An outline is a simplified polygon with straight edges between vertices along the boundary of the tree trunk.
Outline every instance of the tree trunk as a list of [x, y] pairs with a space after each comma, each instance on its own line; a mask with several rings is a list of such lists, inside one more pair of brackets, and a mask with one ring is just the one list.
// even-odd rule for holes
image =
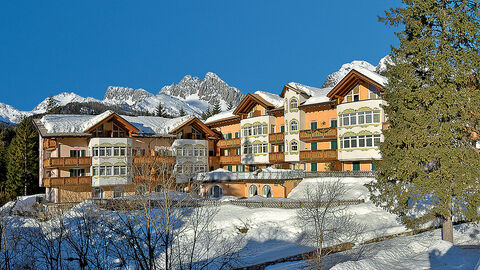
[[442, 240], [451, 242], [452, 244], [453, 242], [453, 227], [452, 218], [450, 217], [443, 219], [442, 230]]

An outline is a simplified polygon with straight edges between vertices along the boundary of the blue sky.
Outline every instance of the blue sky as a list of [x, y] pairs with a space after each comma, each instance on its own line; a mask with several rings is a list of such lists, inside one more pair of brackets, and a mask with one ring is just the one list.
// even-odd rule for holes
[[342, 64], [355, 60], [365, 60], [376, 65], [381, 58], [390, 52], [390, 45], [397, 42], [392, 30], [377, 21], [377, 15], [383, 15], [386, 9], [399, 6], [401, 1], [386, 0], [302, 1], [228, 1], [224, 0], [214, 1], [40, 1], [3, 1], [0, 10], [0, 101], [23, 110], [30, 110], [46, 97], [67, 91], [72, 91], [80, 95], [102, 99], [107, 87], [111, 85], [145, 89], [156, 94], [162, 86], [177, 82], [188, 74], [202, 78], [209, 71], [216, 73], [230, 85], [237, 87], [245, 93], [261, 90], [279, 93], [286, 82], [294, 81], [313, 86], [321, 86], [327, 75], [339, 69]]

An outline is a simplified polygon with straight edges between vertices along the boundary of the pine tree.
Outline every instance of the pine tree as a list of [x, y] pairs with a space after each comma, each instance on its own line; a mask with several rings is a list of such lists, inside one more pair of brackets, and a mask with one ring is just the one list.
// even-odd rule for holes
[[27, 195], [38, 190], [38, 135], [30, 119], [26, 118], [15, 127], [16, 134], [8, 148], [7, 178], [5, 184], [5, 190], [11, 200], [12, 199], [20, 194]]
[[212, 113], [210, 107], [207, 107], [207, 110], [205, 112], [205, 119], [203, 120], [205, 120], [211, 116], [212, 116]]
[[165, 115], [163, 107], [161, 103], [159, 103], [156, 110], [156, 116], [160, 117], [164, 117]]
[[179, 115], [180, 116], [185, 116], [186, 114], [183, 108], [184, 107], [180, 108]]
[[202, 112], [201, 117], [202, 120], [206, 120], [208, 118], [205, 112]]
[[[478, 181], [480, 177], [480, 156], [474, 149], [471, 130], [479, 128], [480, 117], [479, 112], [480, 92], [473, 89], [479, 89], [478, 73], [480, 69], [480, 25], [479, 21], [480, 9], [479, 1], [426, 0], [422, 1], [413, 1], [403, 0], [404, 7], [390, 10], [379, 20], [390, 26], [400, 27], [401, 32], [396, 33], [400, 41], [399, 48], [392, 48], [393, 63], [387, 72], [389, 82], [385, 90], [385, 99], [388, 103], [385, 109], [390, 125], [384, 133], [384, 141], [380, 147], [383, 161], [377, 163], [377, 181], [368, 185], [374, 203], [399, 216], [406, 226], [411, 228], [439, 218], [443, 222], [442, 239], [453, 242], [453, 230], [452, 219], [454, 215], [468, 221], [480, 220], [476, 209], [480, 203], [480, 191]], [[416, 211], [426, 205], [422, 211]]]
[[221, 111], [220, 101], [217, 99], [215, 99], [214, 102], [213, 110], [212, 111], [212, 115], [214, 115], [220, 113]]
[[228, 110], [232, 110], [234, 106], [232, 102], [230, 102], [232, 101], [228, 102], [227, 109]]
[[57, 101], [52, 97], [54, 96], [50, 96], [47, 100], [47, 103], [46, 114], [56, 114], [60, 113], [60, 109], [58, 105], [57, 106]]

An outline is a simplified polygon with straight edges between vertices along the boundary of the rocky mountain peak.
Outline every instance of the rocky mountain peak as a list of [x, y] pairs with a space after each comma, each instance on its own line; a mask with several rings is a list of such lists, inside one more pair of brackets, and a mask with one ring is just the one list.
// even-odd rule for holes
[[133, 88], [114, 86], [109, 86], [105, 94], [104, 99], [105, 102], [116, 102], [114, 103], [122, 102], [131, 105], [137, 102], [145, 99], [154, 95], [143, 89], [138, 89], [134, 90]]

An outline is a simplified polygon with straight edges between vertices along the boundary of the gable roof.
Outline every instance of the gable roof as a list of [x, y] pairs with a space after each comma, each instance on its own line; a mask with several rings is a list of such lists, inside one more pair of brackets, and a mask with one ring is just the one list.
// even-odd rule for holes
[[248, 93], [233, 112], [233, 114], [237, 115], [240, 114], [244, 114], [246, 113], [257, 104], [259, 104], [268, 109], [274, 108], [275, 106], [271, 103], [264, 99], [261, 94], [257, 93], [252, 94]]
[[218, 134], [213, 130], [208, 127], [200, 120], [196, 117], [191, 117], [186, 121], [182, 123], [170, 131], [169, 134], [174, 135], [178, 134], [183, 128], [190, 125], [194, 127], [194, 128], [203, 132], [208, 136], [217, 137]]
[[354, 87], [358, 84], [363, 81], [375, 86], [380, 92], [383, 92], [383, 87], [387, 84], [388, 80], [387, 78], [381, 75], [371, 71], [364, 69], [359, 68], [355, 68], [350, 71], [340, 82], [336, 84], [334, 88], [329, 92], [327, 96], [332, 99], [334, 98], [343, 97]]
[[139, 129], [123, 118], [117, 114], [111, 111], [107, 111], [103, 113], [94, 117], [89, 121], [84, 124], [84, 128], [86, 128], [82, 131], [86, 133], [90, 133], [92, 132], [98, 127], [105, 122], [112, 120], [114, 120], [119, 123], [126, 129], [128, 130], [130, 134], [139, 132]]

